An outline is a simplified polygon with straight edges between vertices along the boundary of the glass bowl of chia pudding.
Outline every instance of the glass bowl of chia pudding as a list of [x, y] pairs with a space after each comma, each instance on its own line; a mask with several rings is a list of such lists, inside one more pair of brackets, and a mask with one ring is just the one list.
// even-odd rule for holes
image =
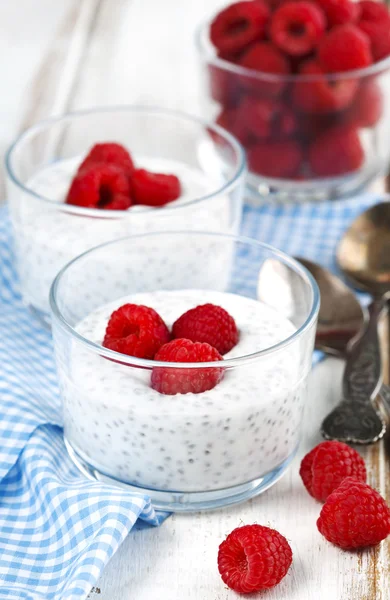
[[[319, 304], [319, 292], [310, 274], [297, 262], [280, 251], [252, 239], [219, 233], [185, 231], [150, 233], [132, 236], [98, 246], [70, 262], [56, 277], [50, 295], [52, 326], [64, 414], [64, 435], [70, 456], [83, 473], [89, 477], [127, 487], [131, 491], [149, 494], [156, 508], [177, 511], [192, 511], [215, 508], [243, 501], [263, 492], [280, 478], [294, 457], [300, 440], [307, 379], [310, 370]], [[177, 363], [160, 358], [165, 347], [188, 335], [178, 334], [174, 324], [179, 317], [192, 309], [211, 305], [223, 308], [234, 321], [238, 334], [230, 349], [215, 359], [192, 362], [181, 354]], [[106, 342], [110, 322], [125, 306], [153, 309], [164, 322], [167, 334], [164, 344], [151, 360], [113, 350]], [[262, 275], [274, 267], [284, 273], [283, 301], [274, 302], [275, 294], [261, 292]], [[129, 326], [120, 335], [127, 339], [142, 334]], [[173, 389], [159, 386], [162, 380], [180, 385]], [[211, 331], [218, 324], [212, 320]]]
[[[102, 243], [130, 235], [159, 230], [192, 229], [237, 233], [241, 217], [243, 188], [246, 171], [245, 154], [239, 143], [227, 132], [220, 128], [179, 112], [156, 108], [123, 106], [80, 111], [44, 121], [25, 131], [9, 149], [6, 158], [7, 190], [11, 218], [13, 226], [18, 267], [24, 301], [45, 323], [49, 325], [49, 289], [56, 275], [65, 264], [90, 248]], [[66, 200], [70, 184], [87, 154], [94, 145], [105, 142], [114, 142], [128, 148], [136, 165], [155, 173], [173, 173], [181, 181], [181, 194], [175, 201], [160, 207], [134, 205], [127, 210], [113, 210], [71, 205]]]

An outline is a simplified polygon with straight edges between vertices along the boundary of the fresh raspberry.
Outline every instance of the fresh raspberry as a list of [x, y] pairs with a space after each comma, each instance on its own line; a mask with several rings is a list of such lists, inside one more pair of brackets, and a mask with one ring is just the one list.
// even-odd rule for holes
[[226, 108], [232, 108], [236, 106], [238, 102], [240, 93], [239, 86], [239, 77], [233, 73], [226, 69], [223, 69], [217, 66], [209, 65], [208, 70], [210, 93], [213, 99], [217, 102], [221, 104]]
[[337, 25], [340, 25], [348, 23], [353, 23], [357, 21], [360, 15], [360, 8], [359, 4], [350, 0], [316, 0], [325, 13], [329, 27], [331, 28]]
[[372, 57], [370, 41], [368, 36], [356, 26], [349, 24], [335, 27], [324, 36], [320, 42], [318, 49], [318, 55], [320, 64], [327, 73], [343, 72], [366, 67], [372, 63]]
[[267, 77], [267, 75], [285, 75], [290, 73], [290, 66], [286, 57], [276, 48], [269, 42], [255, 43], [244, 54], [238, 63], [244, 67], [258, 72], [264, 76], [256, 75], [249, 77], [242, 76], [241, 79], [243, 87], [253, 94], [260, 96], [273, 97], [279, 95], [283, 90], [286, 84], [282, 79], [276, 80], [272, 77]]
[[306, 76], [315, 76], [305, 81], [296, 81], [293, 90], [293, 101], [295, 106], [303, 112], [319, 114], [330, 113], [344, 109], [352, 103], [358, 88], [358, 83], [356, 79], [332, 79], [326, 74], [316, 60], [310, 60], [303, 64], [299, 74]]
[[365, 483], [360, 482], [353, 478], [347, 477], [340, 485], [328, 498], [322, 509], [317, 522], [318, 530], [328, 541], [345, 550], [369, 547], [376, 545], [390, 534], [390, 510], [385, 501], [378, 492]]
[[375, 80], [369, 79], [363, 83], [362, 83], [358, 93], [346, 116], [345, 121], [357, 127], [372, 127], [377, 124], [383, 114], [384, 102], [383, 94], [379, 84]]
[[[215, 387], [222, 379], [224, 375], [224, 369], [215, 367], [199, 368], [171, 368], [156, 367], [152, 369], [151, 383], [151, 387], [155, 390], [163, 394], [170, 395], [191, 393], [198, 394], [209, 390]], [[222, 361], [223, 358], [216, 349], [206, 343], [193, 342], [187, 339], [180, 338], [172, 341], [162, 346], [155, 356], [156, 361], [184, 363], [196, 363]]]
[[229, 109], [223, 109], [217, 117], [216, 122], [219, 126], [225, 129], [235, 137], [245, 146], [247, 146], [251, 138], [250, 132], [248, 132], [241, 118], [240, 113], [237, 109], [231, 108]]
[[157, 351], [170, 340], [169, 330], [162, 319], [154, 309], [142, 305], [130, 304], [125, 304], [112, 313], [106, 328], [105, 336], [103, 342], [103, 346], [117, 352], [131, 356], [147, 359], [153, 359]]
[[121, 168], [111, 164], [95, 163], [78, 172], [72, 181], [66, 199], [66, 203], [87, 208], [96, 208], [110, 210], [126, 210], [131, 206], [130, 185], [128, 177]]
[[177, 176], [169, 174], [159, 174], [150, 172], [144, 169], [136, 169], [133, 173], [131, 181], [132, 185], [132, 190], [136, 204], [158, 207], [166, 204], [177, 199], [181, 194], [181, 186], [180, 181]]
[[366, 482], [366, 470], [364, 461], [357, 451], [343, 443], [335, 441], [326, 441], [319, 444], [302, 459], [300, 470], [300, 475], [305, 486], [310, 495], [320, 501], [324, 502], [327, 498], [340, 484], [347, 477], [352, 477], [362, 482]]
[[235, 321], [226, 310], [219, 306], [208, 303], [189, 310], [176, 320], [172, 328], [172, 332], [173, 338], [185, 338], [195, 342], [207, 343], [212, 346], [222, 355], [227, 353], [237, 344], [239, 337], [239, 333]]
[[247, 155], [250, 170], [264, 177], [279, 178], [287, 178], [292, 177], [297, 174], [303, 160], [303, 155], [299, 144], [293, 140], [287, 140], [285, 141], [273, 141], [259, 142], [249, 148]]
[[369, 38], [371, 45], [371, 50], [374, 61], [377, 62], [389, 56], [390, 54], [390, 23], [389, 18], [381, 22], [377, 22], [365, 20], [359, 22], [359, 29]]
[[280, 102], [265, 98], [264, 99], [246, 96], [237, 110], [239, 118], [247, 132], [258, 139], [262, 140], [271, 137], [278, 139], [290, 137], [297, 131], [297, 120], [295, 115], [291, 109]]
[[388, 21], [390, 20], [390, 16], [388, 7], [384, 4], [375, 0], [362, 0], [356, 4], [360, 10], [360, 21], [379, 22]]
[[260, 0], [252, 1], [246, 1], [238, 2], [229, 6], [220, 12], [215, 18], [211, 24], [210, 31], [210, 40], [220, 53], [226, 54], [239, 52], [256, 40], [260, 40], [264, 38], [269, 17], [270, 12], [268, 7]]
[[129, 175], [134, 171], [134, 164], [129, 153], [122, 145], [115, 143], [100, 143], [93, 146], [86, 157], [80, 165], [78, 171], [79, 173], [94, 164], [99, 163], [112, 164], [122, 168], [125, 173]]
[[224, 583], [233, 590], [239, 593], [251, 593], [274, 587], [285, 577], [292, 563], [292, 551], [287, 539], [276, 530], [256, 524], [244, 526], [234, 529], [220, 545], [218, 553], [218, 569]]
[[357, 131], [354, 127], [345, 125], [345, 126], [340, 125], [325, 131], [314, 140], [309, 149], [309, 163], [314, 174], [321, 177], [336, 176], [352, 172], [360, 168], [364, 160], [364, 151]]
[[295, 56], [302, 56], [311, 52], [318, 44], [325, 31], [326, 25], [325, 15], [321, 8], [313, 3], [302, 0], [303, 1], [289, 2], [284, 4], [277, 9], [273, 15], [270, 26], [270, 36], [275, 45], [288, 54]]

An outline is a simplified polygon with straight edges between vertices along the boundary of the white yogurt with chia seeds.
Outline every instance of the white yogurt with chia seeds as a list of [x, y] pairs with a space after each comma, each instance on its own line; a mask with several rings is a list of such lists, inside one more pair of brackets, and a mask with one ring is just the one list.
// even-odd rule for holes
[[[306, 374], [299, 373], [297, 353], [287, 348], [225, 371], [224, 379], [212, 390], [199, 394], [162, 395], [150, 387], [151, 371], [117, 364], [92, 352], [74, 340], [69, 348], [69, 375], [61, 381], [64, 404], [65, 435], [68, 441], [84, 460], [104, 474], [138, 486], [149, 488], [187, 492], [223, 489], [254, 480], [272, 471], [293, 455], [298, 444], [304, 403]], [[224, 358], [242, 357], [270, 347], [292, 335], [297, 330], [290, 321], [263, 303], [238, 295], [207, 290], [183, 290], [140, 293], [127, 296], [96, 309], [76, 326], [77, 332], [91, 341], [101, 345], [107, 323], [113, 310], [128, 302], [142, 304], [155, 308], [169, 326], [188, 309], [209, 302], [222, 306], [234, 317], [240, 332], [240, 341]]]
[[[197, 198], [201, 198], [218, 190], [223, 184], [223, 180], [214, 178], [183, 163], [168, 160], [137, 157], [136, 163], [152, 171], [176, 174], [181, 181], [183, 192], [180, 198], [163, 208], [155, 208], [136, 206], [109, 219], [102, 209], [102, 218], [83, 216], [66, 212], [59, 207], [63, 203], [72, 178], [76, 171], [81, 158], [70, 159], [55, 163], [42, 170], [27, 182], [26, 186], [42, 198], [38, 199], [26, 194], [25, 202], [10, 202], [14, 228], [19, 271], [25, 302], [45, 313], [49, 313], [48, 298], [51, 284], [60, 269], [72, 259], [96, 245], [130, 235], [154, 231], [185, 230], [217, 231], [236, 233], [239, 223], [240, 205], [232, 210], [228, 196], [217, 195], [199, 202], [191, 202]], [[43, 197], [54, 202], [45, 202]]]

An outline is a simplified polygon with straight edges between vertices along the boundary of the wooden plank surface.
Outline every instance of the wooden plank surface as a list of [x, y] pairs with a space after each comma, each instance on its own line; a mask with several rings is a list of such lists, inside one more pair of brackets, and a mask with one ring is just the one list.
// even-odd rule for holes
[[[68, 0], [59, 3], [49, 0], [16, 0], [0, 3], [0, 49], [6, 58], [0, 63], [0, 76], [5, 92], [0, 99], [0, 111], [3, 125], [0, 140], [0, 153], [20, 130], [41, 118], [67, 110], [107, 104], [150, 104], [182, 109], [195, 114], [201, 112], [199, 70], [194, 41], [194, 31], [200, 20], [224, 4], [221, 0]], [[198, 600], [228, 600], [238, 597], [225, 588], [219, 578], [216, 567], [217, 546], [226, 534], [241, 523], [257, 522], [274, 526], [289, 538], [294, 552], [294, 566], [280, 587], [266, 594], [268, 600], [388, 600], [390, 596], [389, 570], [390, 548], [388, 542], [368, 553], [343, 553], [325, 542], [314, 527], [321, 506], [308, 497], [298, 478], [299, 457], [281, 482], [262, 496], [244, 505], [219, 512], [172, 516], [161, 528], [145, 530], [130, 535], [106, 569], [91, 596], [95, 600]], [[339, 398], [342, 363], [329, 359], [312, 373], [301, 454], [319, 441], [318, 431], [321, 420]], [[370, 481], [390, 500], [389, 464], [382, 445], [367, 452]]]

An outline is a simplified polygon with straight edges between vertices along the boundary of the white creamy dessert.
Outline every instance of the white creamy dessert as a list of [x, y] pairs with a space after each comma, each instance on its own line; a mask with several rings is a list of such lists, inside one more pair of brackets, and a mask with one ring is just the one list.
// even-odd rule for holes
[[240, 206], [233, 217], [228, 196], [218, 195], [199, 202], [192, 201], [214, 192], [223, 185], [223, 181], [181, 163], [167, 160], [136, 157], [136, 163], [150, 171], [176, 174], [181, 181], [183, 193], [179, 199], [160, 209], [140, 206], [133, 207], [108, 218], [106, 211], [101, 210], [101, 218], [82, 216], [61, 210], [57, 205], [41, 199], [45, 198], [59, 204], [63, 203], [71, 181], [80, 162], [80, 157], [55, 163], [42, 170], [27, 182], [26, 186], [42, 198], [26, 197], [23, 204], [10, 202], [14, 228], [19, 271], [24, 299], [30, 305], [44, 313], [48, 313], [48, 297], [51, 284], [60, 269], [71, 260], [85, 251], [99, 244], [134, 234], [141, 234], [146, 232], [188, 229], [206, 231], [236, 232], [239, 222]]
[[[306, 373], [299, 373], [299, 360], [294, 351], [287, 348], [249, 361], [244, 365], [226, 370], [223, 380], [212, 390], [199, 394], [162, 395], [150, 387], [151, 371], [119, 364], [88, 350], [86, 346], [74, 341], [69, 348], [70, 375], [61, 381], [64, 404], [65, 436], [76, 452], [90, 465], [107, 475], [141, 487], [185, 492], [223, 489], [254, 480], [274, 470], [292, 456], [298, 444], [305, 396]], [[129, 302], [154, 307], [170, 328], [176, 319], [190, 308], [209, 302], [222, 306], [233, 316], [240, 331], [240, 341], [224, 358], [242, 357], [270, 347], [292, 335], [297, 330], [292, 323], [273, 309], [258, 301], [234, 294], [200, 289], [196, 290], [162, 291], [134, 294], [97, 308], [77, 325], [76, 332], [91, 341], [101, 345], [110, 315], [118, 307]]]

